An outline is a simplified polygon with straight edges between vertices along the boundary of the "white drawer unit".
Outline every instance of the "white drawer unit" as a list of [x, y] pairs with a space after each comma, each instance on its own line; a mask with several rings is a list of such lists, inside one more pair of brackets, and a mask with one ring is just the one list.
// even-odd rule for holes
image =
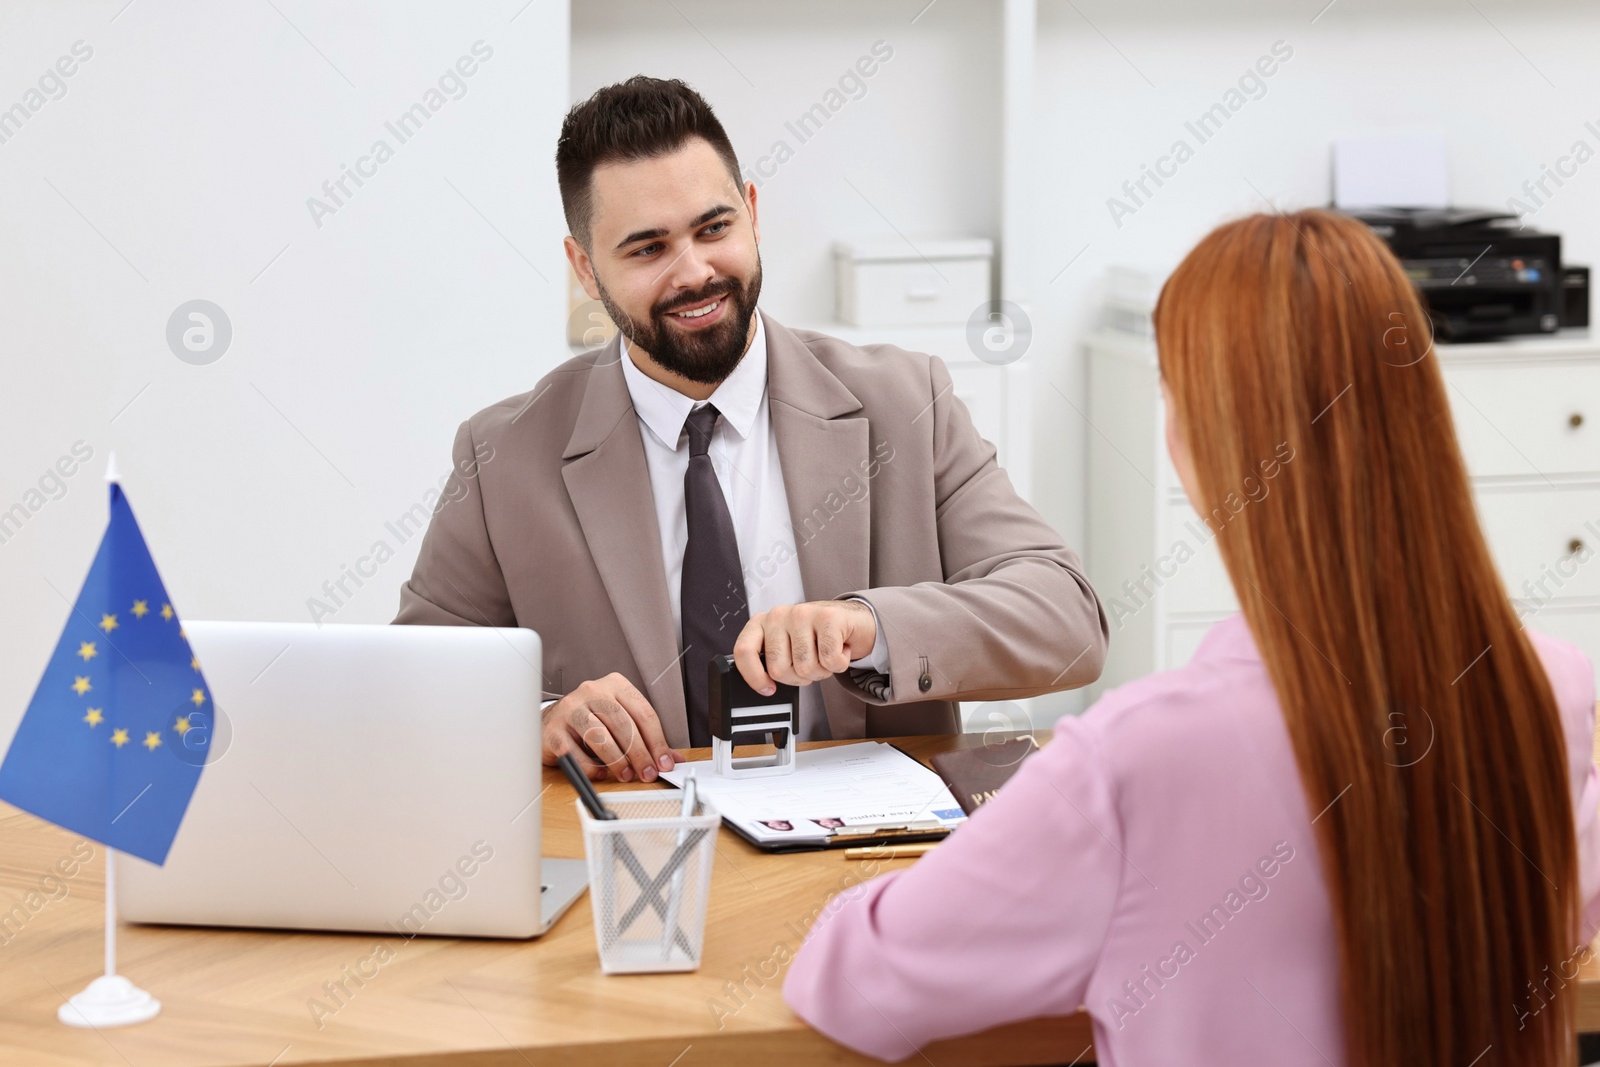
[[[1571, 358], [1537, 361], [1524, 354], [1492, 361], [1474, 345], [1472, 353], [1456, 356], [1455, 347], [1442, 349], [1452, 413], [1464, 455], [1474, 476], [1535, 476], [1591, 472], [1600, 466], [1600, 374], [1572, 372], [1585, 361]], [[1600, 357], [1600, 348], [1589, 359]]]
[[[1552, 336], [1438, 348], [1458, 438], [1471, 476], [1479, 518], [1502, 579], [1525, 625], [1575, 643], [1600, 665], [1600, 339], [1576, 330]], [[1089, 489], [1085, 559], [1090, 578], [1106, 605], [1112, 631], [1107, 666], [1093, 693], [1187, 662], [1208, 628], [1239, 609], [1211, 527], [1189, 506], [1166, 452], [1155, 348], [1147, 334], [1102, 330], [1089, 340]]]
[[868, 327], [917, 326], [963, 326], [989, 298], [993, 242], [984, 238], [910, 242], [903, 240], [869, 243], [837, 243], [835, 249], [838, 318], [845, 324]]
[[1575, 482], [1558, 485], [1476, 484], [1479, 518], [1509, 594], [1519, 601], [1537, 602], [1553, 597], [1585, 597], [1600, 602], [1600, 547], [1600, 476], [1591, 475], [1588, 483]]

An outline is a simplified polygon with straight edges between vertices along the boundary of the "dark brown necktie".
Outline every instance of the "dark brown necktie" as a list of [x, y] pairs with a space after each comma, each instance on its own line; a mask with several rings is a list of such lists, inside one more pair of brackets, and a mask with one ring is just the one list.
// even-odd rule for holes
[[735, 640], [749, 618], [735, 531], [725, 497], [708, 454], [713, 430], [720, 414], [712, 404], [706, 404], [692, 411], [684, 424], [689, 437], [690, 457], [684, 482], [688, 535], [683, 557], [680, 597], [685, 688], [691, 747], [705, 747], [711, 744], [707, 698], [707, 669], [712, 657], [731, 654]]

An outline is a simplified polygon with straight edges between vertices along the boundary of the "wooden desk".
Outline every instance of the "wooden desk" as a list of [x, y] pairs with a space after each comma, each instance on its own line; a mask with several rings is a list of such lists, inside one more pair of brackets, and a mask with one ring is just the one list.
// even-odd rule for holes
[[[0, 1062], [34, 1067], [312, 1064], [503, 1067], [606, 1065], [661, 1067], [759, 1063], [763, 1066], [872, 1063], [812, 1031], [794, 1016], [782, 998], [783, 959], [799, 947], [809, 920], [831, 895], [871, 876], [915, 861], [846, 861], [839, 851], [770, 856], [722, 829], [718, 838], [703, 964], [685, 975], [602, 975], [587, 893], [542, 939], [520, 942], [122, 925], [118, 970], [163, 1001], [162, 1014], [147, 1024], [100, 1032], [76, 1030], [56, 1022], [57, 1007], [99, 973], [103, 967], [104, 851], [99, 845], [64, 897], [46, 904], [13, 935], [0, 928]], [[1037, 1020], [931, 1046], [927, 1053], [939, 1066], [1069, 1063], [1091, 1044], [1087, 1015]], [[33, 890], [79, 838], [0, 804], [0, 899], [6, 908]], [[543, 800], [544, 852], [551, 857], [584, 856], [573, 791], [558, 772], [547, 770]], [[324, 986], [371, 956], [382, 941], [395, 953], [320, 1029], [308, 1004]], [[920, 758], [974, 739], [931, 737], [904, 740], [901, 746]], [[660, 785], [611, 784], [602, 789], [659, 789]]]
[[[780, 958], [800, 945], [808, 917], [833, 894], [864, 878], [914, 861], [847, 862], [837, 851], [770, 857], [725, 830], [719, 833], [704, 959], [697, 973], [606, 977], [600, 973], [587, 894], [541, 940], [515, 942], [154, 927], [122, 926], [119, 969], [163, 1001], [163, 1014], [148, 1024], [96, 1033], [59, 1025], [55, 1009], [101, 971], [103, 938], [103, 849], [70, 881], [67, 895], [44, 905], [14, 935], [0, 929], [0, 1061], [42, 1067], [310, 1064], [505, 1067], [626, 1064], [630, 1067], [761, 1063], [763, 1067], [870, 1063], [800, 1024], [782, 999]], [[926, 1057], [941, 1066], [1061, 1064], [1092, 1059], [1089, 1019], [1082, 1014], [1035, 1020], [929, 1046]], [[17, 901], [71, 850], [76, 837], [0, 804], [0, 901]], [[578, 858], [584, 854], [571, 789], [558, 773], [547, 771], [543, 821], [545, 854]], [[316, 1023], [308, 1003], [386, 940], [395, 952], [337, 1013]], [[1600, 958], [1597, 954], [1579, 972], [1578, 1027], [1600, 1032]], [[974, 738], [903, 738], [901, 746], [921, 759]], [[612, 784], [613, 789], [660, 788]]]

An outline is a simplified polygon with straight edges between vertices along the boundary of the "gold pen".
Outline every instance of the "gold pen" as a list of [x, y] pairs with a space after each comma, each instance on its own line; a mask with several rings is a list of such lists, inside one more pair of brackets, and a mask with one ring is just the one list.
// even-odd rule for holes
[[854, 847], [846, 848], [843, 853], [847, 860], [889, 859], [918, 857], [933, 849], [939, 842], [924, 842], [907, 844]]

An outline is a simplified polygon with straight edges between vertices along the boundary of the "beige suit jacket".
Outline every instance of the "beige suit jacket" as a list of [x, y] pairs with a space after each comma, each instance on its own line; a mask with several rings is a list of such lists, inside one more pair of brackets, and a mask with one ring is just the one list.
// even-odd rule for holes
[[[1088, 684], [1100, 674], [1107, 642], [1106, 618], [1074, 552], [1016, 492], [954, 392], [940, 359], [884, 345], [858, 347], [819, 333], [790, 330], [765, 315], [770, 413], [786, 488], [806, 599], [863, 598], [874, 607], [889, 650], [891, 678], [855, 671], [819, 683], [834, 738], [960, 732], [955, 700], [1015, 699]], [[402, 589], [397, 623], [514, 626], [534, 629], [542, 638], [544, 687], [550, 697], [615, 671], [631, 680], [655, 707], [670, 745], [685, 748], [689, 738], [676, 634], [643, 445], [614, 340], [601, 351], [567, 361], [530, 391], [489, 407], [461, 424], [454, 445], [455, 470], [429, 525], [413, 575]], [[748, 580], [773, 560], [742, 561]]]

